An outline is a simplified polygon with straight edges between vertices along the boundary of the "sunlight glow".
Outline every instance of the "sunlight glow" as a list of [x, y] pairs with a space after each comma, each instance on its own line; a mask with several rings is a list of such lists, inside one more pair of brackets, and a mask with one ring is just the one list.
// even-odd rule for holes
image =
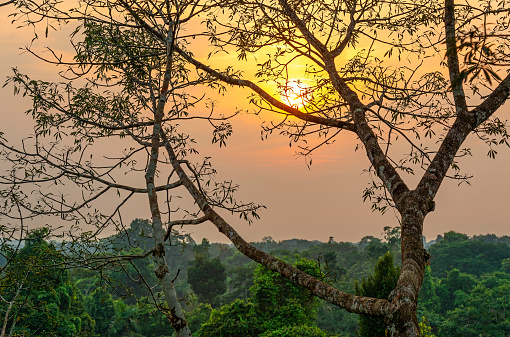
[[312, 97], [312, 93], [310, 87], [305, 84], [300, 80], [293, 79], [288, 81], [285, 85], [280, 86], [280, 95], [283, 100], [283, 102], [295, 108], [299, 108], [305, 106], [310, 102]]

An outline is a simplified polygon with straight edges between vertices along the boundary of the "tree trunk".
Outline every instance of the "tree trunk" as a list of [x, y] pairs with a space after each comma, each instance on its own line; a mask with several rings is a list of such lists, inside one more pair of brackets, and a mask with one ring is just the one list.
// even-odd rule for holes
[[387, 317], [387, 328], [390, 336], [398, 336], [419, 337], [419, 329], [417, 317], [417, 303], [424, 276], [425, 269], [425, 265], [428, 259], [428, 253], [424, 250], [422, 237], [424, 220], [425, 216], [430, 210], [427, 202], [423, 202], [423, 200], [416, 191], [410, 191], [402, 202], [402, 208], [400, 211], [402, 215], [401, 236], [402, 267], [396, 288], [392, 292], [389, 299], [393, 308], [393, 313]]
[[154, 127], [150, 161], [146, 174], [146, 183], [148, 191], [148, 196], [152, 220], [153, 235], [155, 247], [154, 257], [156, 264], [156, 268], [155, 273], [159, 280], [168, 306], [168, 310], [163, 310], [179, 337], [187, 337], [191, 336], [191, 332], [187, 324], [178, 299], [173, 282], [170, 276], [169, 269], [166, 259], [164, 245], [165, 237], [158, 202], [157, 194], [155, 188], [154, 179], [159, 151], [159, 136], [161, 128], [161, 118], [162, 114], [155, 114], [157, 115]]
[[155, 185], [155, 177], [159, 154], [160, 146], [160, 136], [162, 128], [162, 121], [172, 73], [172, 66], [173, 58], [172, 49], [174, 36], [173, 27], [173, 23], [170, 23], [166, 41], [167, 43], [167, 62], [163, 81], [160, 94], [154, 114], [154, 124], [152, 137], [150, 161], [147, 168], [145, 177], [152, 220], [153, 235], [155, 246], [154, 256], [156, 264], [156, 268], [155, 273], [159, 280], [168, 306], [168, 310], [163, 310], [176, 332], [178, 337], [191, 337], [191, 332], [186, 321], [176, 293], [173, 281], [170, 276], [169, 269], [166, 259], [164, 246], [165, 238]]

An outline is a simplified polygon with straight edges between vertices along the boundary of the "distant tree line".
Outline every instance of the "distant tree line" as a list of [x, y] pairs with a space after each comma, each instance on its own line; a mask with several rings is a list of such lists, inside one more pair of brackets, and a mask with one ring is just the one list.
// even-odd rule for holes
[[[151, 296], [160, 297], [161, 289], [151, 268], [154, 261], [149, 257], [97, 272], [82, 268], [69, 269], [60, 263], [67, 248], [57, 241], [51, 241], [47, 230], [41, 229], [31, 232], [13, 259], [6, 265], [6, 258], [13, 243], [2, 245], [1, 312], [2, 336], [145, 336], [170, 337], [174, 332], [164, 313], [165, 308], [158, 308]], [[311, 295], [308, 291], [242, 255], [230, 245], [210, 242], [205, 238], [199, 245], [188, 237], [186, 248], [180, 244], [166, 246], [168, 263], [180, 272], [174, 276], [177, 290], [183, 301], [190, 327], [198, 337], [249, 336], [275, 337], [288, 336], [316, 337], [327, 336], [385, 336], [386, 326], [382, 318], [351, 314]], [[422, 336], [450, 337], [465, 336], [508, 336], [510, 332], [510, 236], [483, 235], [472, 237], [457, 232], [447, 232], [435, 240], [428, 250], [432, 257], [426, 273], [418, 304]], [[328, 243], [296, 239], [277, 242], [268, 237], [254, 245], [279, 257], [311, 275], [352, 293], [386, 299], [397, 281], [399, 270], [397, 255], [399, 251], [398, 228], [385, 227], [384, 240], [369, 235], [357, 243], [336, 242], [331, 238]], [[111, 248], [127, 255], [144, 248], [144, 235], [150, 240], [150, 223], [144, 220], [135, 220], [127, 231], [145, 232], [138, 241], [129, 243], [120, 235], [103, 239], [112, 244]]]

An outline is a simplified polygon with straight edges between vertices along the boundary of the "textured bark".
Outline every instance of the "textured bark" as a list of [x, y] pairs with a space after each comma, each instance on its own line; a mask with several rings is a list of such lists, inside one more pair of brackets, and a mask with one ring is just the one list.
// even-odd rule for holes
[[447, 52], [447, 61], [450, 79], [452, 86], [452, 90], [456, 107], [456, 111], [458, 115], [462, 114], [467, 112], [467, 105], [462, 80], [460, 77], [460, 72], [457, 48], [456, 44], [455, 21], [454, 0], [445, 0], [445, 15], [444, 15]]
[[438, 151], [418, 185], [417, 189], [422, 197], [427, 199], [431, 204], [447, 172], [451, 165], [458, 150], [469, 134], [496, 112], [505, 102], [510, 95], [510, 73], [482, 103], [472, 110], [464, 114], [459, 115], [445, 137]]
[[427, 254], [423, 247], [422, 237], [423, 229], [423, 222], [427, 211], [423, 207], [427, 205], [415, 191], [411, 191], [407, 195], [402, 205], [401, 240], [402, 266], [398, 281], [396, 287], [392, 292], [390, 296], [390, 300], [394, 308], [394, 315], [387, 317], [388, 321], [388, 329], [391, 336], [419, 336], [419, 330], [416, 311], [419, 292], [423, 281], [425, 265], [427, 260]]
[[[402, 266], [396, 288], [392, 292], [388, 300], [360, 297], [342, 292], [304, 273], [247, 243], [208, 203], [206, 199], [187, 176], [175, 155], [172, 146], [162, 131], [160, 135], [172, 164], [180, 179], [204, 214], [236, 247], [244, 255], [302, 286], [308, 289], [315, 295], [354, 313], [385, 317], [389, 334], [393, 336], [420, 336], [416, 312], [418, 295], [423, 281], [425, 265], [429, 257], [422, 244], [423, 225], [426, 215], [435, 209], [434, 198], [460, 147], [468, 135], [495, 112], [508, 99], [510, 92], [510, 74], [506, 77], [490, 95], [475, 109], [468, 111], [465, 94], [462, 87], [455, 29], [454, 0], [445, 0], [444, 18], [447, 50], [447, 61], [457, 117], [447, 133], [439, 149], [415, 190], [410, 190], [384, 152], [378, 142], [377, 136], [367, 122], [366, 115], [368, 107], [363, 104], [358, 96], [338, 74], [335, 64], [335, 59], [346, 46], [356, 23], [351, 12], [351, 21], [345, 38], [336, 48], [331, 51], [314, 36], [286, 0], [279, 0], [282, 11], [301, 33], [303, 37], [314, 50], [314, 55], [320, 55], [319, 66], [326, 70], [336, 91], [349, 106], [351, 118], [348, 122], [316, 116], [302, 112], [279, 101], [251, 81], [228, 76], [197, 60], [177, 46], [173, 48], [178, 54], [199, 69], [226, 83], [249, 88], [274, 107], [305, 121], [354, 132], [364, 145], [370, 163], [388, 191], [401, 217], [401, 240]], [[153, 29], [141, 19], [139, 23], [157, 37], [163, 38], [159, 32]]]
[[151, 212], [153, 235], [155, 247], [154, 256], [156, 267], [155, 273], [159, 280], [168, 306], [168, 311], [163, 310], [179, 337], [187, 337], [191, 336], [191, 332], [187, 324], [179, 302], [166, 259], [164, 245], [166, 236], [164, 231], [159, 208], [157, 193], [154, 180], [156, 171], [160, 147], [160, 135], [162, 128], [161, 122], [164, 115], [164, 110], [170, 82], [172, 67], [172, 55], [173, 35], [172, 24], [170, 24], [167, 40], [167, 63], [162, 88], [154, 116], [154, 124], [152, 138], [150, 161], [145, 175], [149, 204]]
[[360, 314], [369, 314], [375, 316], [388, 316], [390, 307], [388, 300], [357, 296], [346, 293], [334, 288], [327, 284], [297, 269], [291, 265], [269, 254], [258, 249], [247, 242], [238, 234], [232, 226], [228, 223], [210, 206], [205, 198], [189, 178], [179, 162], [170, 143], [163, 132], [161, 136], [169, 157], [169, 159], [183, 184], [207, 218], [216, 226], [219, 231], [227, 237], [236, 247], [240, 252], [254, 261], [261, 264], [311, 291], [316, 296], [326, 300], [331, 303], [345, 308], [347, 311]]

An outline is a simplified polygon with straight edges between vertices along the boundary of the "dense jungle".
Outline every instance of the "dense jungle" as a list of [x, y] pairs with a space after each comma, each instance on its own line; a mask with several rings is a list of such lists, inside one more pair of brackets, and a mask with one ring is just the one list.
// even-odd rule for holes
[[[2, 243], [1, 314], [2, 336], [159, 336], [172, 336], [173, 330], [164, 314], [165, 308], [154, 306], [161, 294], [151, 257], [102, 266], [96, 270], [69, 267], [62, 263], [64, 255], [76, 247], [52, 237], [47, 229], [41, 228], [31, 232], [23, 242], [6, 242]], [[198, 244], [190, 236], [176, 235], [173, 242], [166, 246], [168, 264], [177, 272], [174, 282], [194, 336], [261, 336], [265, 337], [302, 336], [385, 336], [385, 326], [383, 319], [349, 313], [313, 296], [306, 290], [242, 255], [231, 245], [203, 240]], [[424, 244], [431, 256], [418, 303], [421, 336], [484, 336], [501, 337], [510, 335], [510, 236], [480, 235], [472, 237], [451, 230]], [[359, 295], [387, 298], [397, 282], [400, 257], [399, 227], [385, 227], [382, 239], [368, 235], [356, 243], [337, 242], [333, 236], [326, 242], [295, 239], [277, 242], [267, 236], [253, 245], [292, 264], [296, 267], [342, 290]], [[151, 226], [148, 220], [137, 219], [121, 234], [103, 239], [100, 244], [112, 252], [128, 256], [147, 248], [151, 241]], [[8, 255], [19, 245], [15, 255]]]

